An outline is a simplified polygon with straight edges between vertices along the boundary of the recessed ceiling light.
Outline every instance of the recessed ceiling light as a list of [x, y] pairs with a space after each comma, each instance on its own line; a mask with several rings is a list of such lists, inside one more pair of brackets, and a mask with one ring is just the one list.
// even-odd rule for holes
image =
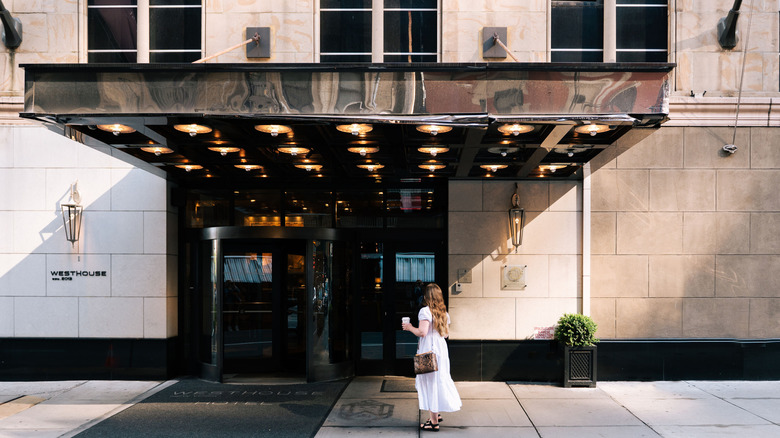
[[369, 132], [373, 129], [372, 125], [368, 124], [364, 124], [352, 123], [354, 124], [337, 125], [336, 129], [342, 132], [350, 133], [355, 136], [359, 135], [363, 135]]
[[449, 148], [440, 146], [425, 146], [423, 147], [418, 148], [418, 152], [429, 154], [434, 157], [441, 153], [445, 153], [449, 151]]
[[592, 136], [605, 132], [610, 130], [609, 126], [600, 124], [591, 123], [585, 125], [579, 126], [575, 128], [575, 132], [583, 134], [588, 134]]
[[179, 168], [183, 169], [187, 172], [189, 172], [193, 170], [198, 170], [203, 169], [203, 166], [195, 164], [177, 164], [176, 167]]
[[309, 148], [297, 146], [283, 146], [277, 148], [278, 151], [284, 153], [289, 154], [293, 156], [296, 156], [300, 154], [306, 154], [311, 151]]
[[168, 154], [173, 152], [173, 150], [167, 147], [159, 145], [155, 146], [149, 146], [141, 147], [141, 150], [145, 152], [152, 153], [157, 156], [159, 156], [162, 154]]
[[505, 124], [498, 127], [499, 132], [508, 135], [512, 135], [516, 136], [522, 133], [530, 132], [534, 130], [534, 127], [529, 125], [515, 124]]
[[504, 169], [508, 167], [508, 165], [504, 164], [482, 164], [484, 165], [480, 165], [480, 167], [491, 172], [496, 172], [497, 170]]

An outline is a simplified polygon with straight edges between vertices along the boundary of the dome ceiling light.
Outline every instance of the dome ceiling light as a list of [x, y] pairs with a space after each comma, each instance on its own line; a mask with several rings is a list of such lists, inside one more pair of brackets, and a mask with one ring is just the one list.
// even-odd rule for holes
[[360, 146], [352, 146], [347, 149], [349, 152], [358, 154], [361, 156], [365, 156], [368, 154], [378, 153], [379, 148], [375, 146], [362, 145]]
[[498, 131], [506, 135], [510, 135], [517, 136], [522, 133], [530, 132], [534, 130], [534, 127], [529, 125], [515, 124], [505, 124], [498, 127]]
[[350, 133], [356, 136], [361, 135], [361, 136], [373, 130], [372, 125], [368, 124], [364, 124], [352, 123], [354, 124], [337, 125], [336, 129], [342, 132]]
[[297, 146], [284, 146], [276, 148], [279, 152], [288, 154], [292, 156], [296, 156], [300, 154], [306, 154], [310, 152], [309, 148]]
[[440, 162], [439, 162], [431, 160], [417, 166], [420, 168], [432, 172], [436, 170], [438, 170], [442, 169], [446, 167], [446, 165]]
[[594, 136], [600, 133], [602, 133], [610, 130], [609, 126], [600, 124], [591, 123], [585, 125], [579, 126], [575, 128], [575, 132], [582, 134], [589, 134], [590, 136]]
[[154, 145], [156, 146], [149, 146], [141, 147], [140, 149], [145, 152], [152, 153], [156, 156], [160, 156], [162, 154], [168, 154], [173, 152], [173, 150], [167, 147], [159, 145]]
[[439, 125], [425, 124], [427, 125], [419, 125], [415, 128], [420, 132], [427, 133], [434, 136], [438, 135], [439, 133], [443, 133], [450, 132], [453, 128], [449, 126]]
[[132, 133], [136, 131], [135, 129], [126, 125], [116, 123], [114, 124], [109, 124], [97, 125], [97, 128], [104, 131], [110, 132], [117, 136], [121, 134]]
[[222, 156], [226, 156], [229, 153], [239, 152], [241, 149], [237, 147], [227, 146], [209, 146], [208, 149], [215, 152], [219, 152]]
[[239, 164], [234, 166], [237, 168], [242, 169], [248, 172], [249, 171], [253, 170], [262, 169], [262, 166], [253, 164]]
[[174, 129], [179, 130], [177, 131], [188, 133], [192, 137], [198, 134], [203, 134], [211, 132], [213, 130], [209, 126], [196, 124], [178, 124], [174, 125]]
[[509, 154], [512, 154], [518, 152], [520, 148], [514, 147], [493, 147], [488, 149], [488, 152], [495, 154], [502, 155], [500, 156], [505, 157]]
[[508, 165], [504, 164], [482, 164], [484, 165], [480, 165], [480, 168], [487, 170], [491, 172], [495, 172], [498, 170], [504, 169], [508, 167]]
[[434, 157], [441, 153], [445, 153], [449, 151], [449, 148], [440, 146], [425, 146], [423, 147], [418, 148], [418, 152], [429, 154]]
[[319, 164], [307, 163], [301, 163], [299, 164], [295, 164], [295, 167], [298, 168], [303, 169], [307, 171], [313, 171], [311, 170], [317, 171], [321, 170], [323, 166]]
[[384, 165], [376, 163], [367, 163], [363, 164], [358, 164], [357, 167], [360, 168], [368, 170], [369, 172], [373, 172], [384, 167]]
[[255, 129], [261, 132], [267, 133], [274, 137], [278, 136], [280, 134], [286, 134], [291, 132], [293, 130], [289, 126], [283, 125], [272, 124], [270, 125], [256, 125]]
[[176, 167], [182, 169], [183, 169], [187, 172], [191, 172], [193, 170], [198, 170], [203, 169], [203, 166], [195, 164], [177, 164]]

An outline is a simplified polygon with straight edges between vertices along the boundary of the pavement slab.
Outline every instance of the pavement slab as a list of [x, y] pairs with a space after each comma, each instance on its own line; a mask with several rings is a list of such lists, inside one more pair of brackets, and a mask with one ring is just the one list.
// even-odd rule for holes
[[650, 426], [663, 425], [690, 426], [694, 425], [703, 426], [763, 425], [770, 422], [754, 414], [723, 400], [712, 397], [708, 399], [639, 399], [622, 401], [623, 406]]
[[567, 388], [548, 385], [550, 384], [509, 384], [508, 386], [514, 394], [517, 399], [610, 399], [609, 395], [599, 388]]
[[533, 424], [539, 427], [548, 426], [642, 426], [642, 422], [626, 409], [611, 400], [603, 399], [519, 399], [522, 405]]
[[[451, 427], [530, 427], [532, 425], [521, 405], [515, 400], [509, 400], [463, 399], [463, 405], [460, 411], [449, 413], [442, 413], [443, 417], [443, 426]], [[424, 419], [428, 411], [420, 411]]]
[[780, 436], [780, 426], [776, 425], [760, 425], [756, 426], [661, 426], [653, 428], [662, 436], [669, 438], [732, 438], [736, 437], [755, 438], [776, 438]]
[[540, 438], [570, 438], [572, 437], [583, 438], [658, 438], [659, 436], [654, 430], [646, 426], [589, 426], [585, 427], [579, 426], [573, 427], [539, 427], [538, 430]]

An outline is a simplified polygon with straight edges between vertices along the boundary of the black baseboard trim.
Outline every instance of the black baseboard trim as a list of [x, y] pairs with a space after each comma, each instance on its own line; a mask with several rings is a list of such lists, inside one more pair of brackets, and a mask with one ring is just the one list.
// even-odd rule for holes
[[[754, 340], [720, 339], [673, 340], [604, 340], [597, 344], [598, 366], [598, 379], [602, 381], [725, 380], [780, 380], [780, 368], [775, 365], [780, 362], [780, 339]], [[563, 361], [562, 349], [557, 342], [533, 340], [523, 341], [466, 341], [450, 340], [449, 345], [452, 377], [456, 380], [479, 381], [520, 381], [562, 383]]]
[[90, 339], [56, 338], [1, 338], [0, 343], [0, 381], [65, 380], [166, 380], [175, 375], [176, 353], [178, 338], [160, 339]]

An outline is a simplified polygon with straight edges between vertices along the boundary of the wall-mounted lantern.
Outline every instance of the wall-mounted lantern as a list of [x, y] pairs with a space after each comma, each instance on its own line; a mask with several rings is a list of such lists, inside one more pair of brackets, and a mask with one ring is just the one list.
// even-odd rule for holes
[[81, 197], [78, 191], [77, 186], [78, 182], [71, 185], [70, 198], [70, 202], [61, 204], [62, 215], [67, 241], [71, 242], [73, 247], [79, 239], [82, 219], [83, 207], [80, 203]]
[[523, 230], [525, 223], [525, 214], [524, 209], [519, 207], [519, 196], [517, 192], [519, 185], [520, 184], [516, 183], [516, 190], [511, 199], [513, 207], [509, 211], [509, 226], [511, 235], [512, 243], [515, 249], [522, 244]]

